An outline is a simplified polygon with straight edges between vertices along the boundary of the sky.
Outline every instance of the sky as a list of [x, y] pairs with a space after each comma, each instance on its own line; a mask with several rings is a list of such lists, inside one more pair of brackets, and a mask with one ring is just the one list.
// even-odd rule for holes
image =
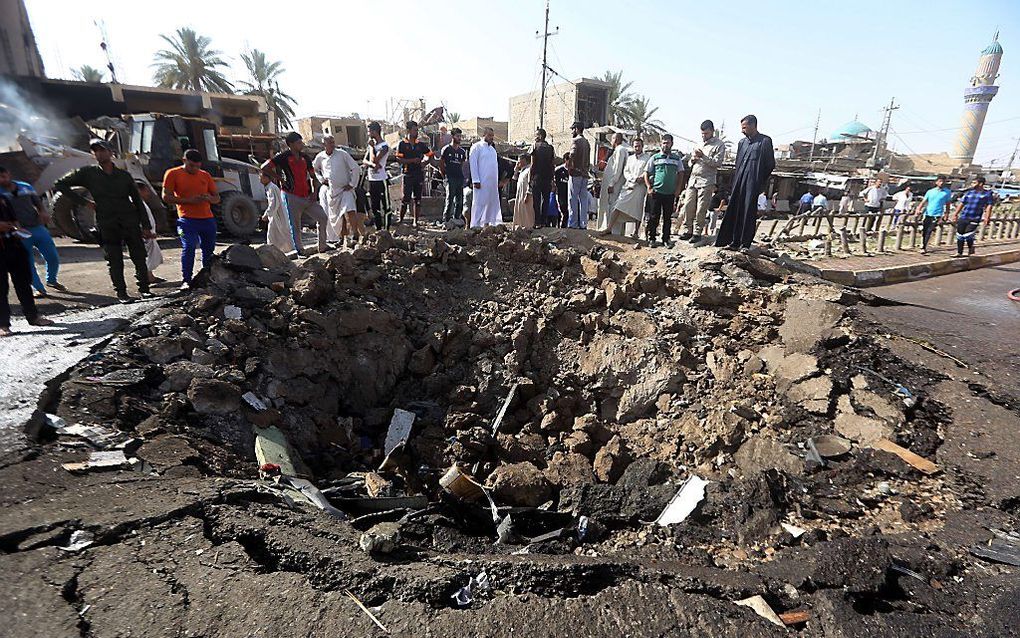
[[[899, 153], [950, 151], [963, 107], [962, 93], [997, 28], [1004, 53], [998, 84], [1002, 87], [990, 107], [975, 161], [1004, 166], [1020, 137], [1020, 3], [1015, 0], [895, 0], [751, 2], [747, 0], [705, 3], [686, 0], [551, 0], [550, 30], [560, 29], [549, 41], [549, 66], [570, 80], [621, 70], [634, 91], [647, 96], [658, 109], [656, 116], [676, 135], [697, 139], [699, 122], [708, 118], [725, 127], [728, 139], [738, 138], [740, 117], [753, 112], [761, 129], [778, 144], [811, 137], [820, 110], [819, 140], [855, 118], [876, 129], [891, 98], [901, 107], [892, 114], [890, 144]], [[296, 99], [298, 115], [356, 113], [380, 119], [399, 101], [424, 98], [429, 108], [442, 104], [464, 116], [508, 117], [510, 97], [539, 88], [544, 0], [445, 0], [438, 2], [410, 0], [311, 2], [219, 1], [203, 3], [195, 18], [171, 4], [131, 0], [25, 0], [49, 77], [70, 77], [70, 69], [85, 64], [104, 68], [106, 61], [99, 45], [104, 28], [120, 83], [151, 85], [153, 54], [164, 45], [160, 35], [188, 25], [209, 38], [231, 63], [229, 79], [244, 79], [240, 53], [254, 46], [286, 67], [279, 86]]]

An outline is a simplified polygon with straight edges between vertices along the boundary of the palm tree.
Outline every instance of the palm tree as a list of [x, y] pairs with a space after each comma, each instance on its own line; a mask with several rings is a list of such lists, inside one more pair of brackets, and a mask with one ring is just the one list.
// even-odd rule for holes
[[101, 83], [104, 81], [103, 76], [103, 71], [86, 64], [76, 69], [71, 69], [72, 77], [76, 80], [84, 82], [97, 83]]
[[652, 107], [650, 101], [646, 96], [638, 95], [632, 99], [630, 106], [626, 124], [630, 128], [635, 129], [639, 135], [649, 135], [657, 137], [666, 131], [665, 125], [659, 120], [653, 118], [658, 111], [658, 107]]
[[457, 122], [461, 121], [461, 114], [457, 112], [447, 111], [446, 116], [447, 123], [454, 124]]
[[633, 83], [629, 82], [623, 83], [622, 71], [606, 71], [600, 79], [610, 85], [609, 94], [609, 124], [615, 126], [624, 126], [630, 118], [630, 110], [633, 104], [634, 96], [628, 92]]
[[184, 27], [177, 29], [173, 37], [164, 34], [160, 37], [171, 47], [155, 53], [154, 72], [154, 81], [162, 87], [212, 92], [232, 93], [234, 88], [219, 69], [229, 65], [221, 56], [222, 52], [210, 48], [211, 40], [207, 37], [198, 35], [192, 28]]
[[265, 53], [257, 49], [253, 49], [240, 55], [250, 76], [250, 80], [239, 82], [243, 86], [247, 95], [258, 95], [263, 97], [266, 101], [268, 108], [274, 112], [278, 127], [289, 128], [295, 115], [294, 108], [294, 98], [279, 89], [278, 77], [284, 72], [281, 61], [268, 62]]

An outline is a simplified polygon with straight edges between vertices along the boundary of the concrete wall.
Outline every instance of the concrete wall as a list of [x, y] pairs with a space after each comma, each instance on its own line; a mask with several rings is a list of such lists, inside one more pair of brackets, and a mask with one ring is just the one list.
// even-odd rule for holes
[[311, 116], [297, 120], [296, 129], [306, 140], [315, 139], [327, 133], [332, 134], [338, 145], [356, 148], [365, 148], [367, 141], [367, 125], [362, 120], [355, 118], [342, 118], [319, 116]]
[[[578, 108], [579, 94], [605, 92], [605, 108], [587, 118], [585, 126], [602, 125], [608, 123], [608, 85], [598, 80], [582, 79], [575, 83], [566, 82], [548, 86], [546, 94], [544, 126], [547, 132], [549, 141], [560, 155], [569, 149], [571, 139], [570, 126], [578, 117]], [[509, 142], [513, 143], [533, 141], [535, 132], [539, 125], [540, 91], [534, 91], [510, 98]]]
[[45, 76], [42, 62], [23, 0], [0, 0], [0, 13], [3, 17], [0, 21], [0, 75], [13, 75], [39, 77]]
[[468, 142], [482, 138], [485, 127], [492, 127], [494, 131], [494, 140], [499, 141], [508, 142], [508, 134], [509, 122], [496, 121], [490, 117], [474, 117], [448, 125], [448, 129], [459, 128], [462, 130], [463, 139]]

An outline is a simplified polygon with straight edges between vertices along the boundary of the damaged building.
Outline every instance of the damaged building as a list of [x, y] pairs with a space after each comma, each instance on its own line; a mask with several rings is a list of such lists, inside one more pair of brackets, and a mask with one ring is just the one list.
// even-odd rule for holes
[[[557, 84], [550, 84], [546, 91], [544, 121], [544, 127], [548, 134], [548, 140], [560, 155], [568, 150], [572, 138], [570, 130], [573, 121], [580, 121], [588, 128], [607, 124], [609, 120], [609, 97], [610, 85], [604, 81], [588, 78], [581, 78], [576, 81], [567, 81]], [[533, 91], [528, 93], [511, 97], [509, 103], [509, 142], [514, 143], [529, 143], [533, 141], [535, 132], [539, 127], [541, 95], [540, 91]]]

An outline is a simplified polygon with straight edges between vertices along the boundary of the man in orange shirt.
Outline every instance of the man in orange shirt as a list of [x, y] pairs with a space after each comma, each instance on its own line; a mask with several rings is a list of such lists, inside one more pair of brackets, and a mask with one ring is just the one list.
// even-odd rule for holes
[[218, 204], [220, 200], [214, 180], [209, 173], [201, 169], [202, 155], [196, 149], [190, 149], [184, 153], [183, 166], [171, 168], [165, 173], [162, 190], [163, 198], [167, 203], [176, 205], [178, 210], [177, 230], [182, 244], [182, 289], [190, 288], [196, 249], [201, 247], [203, 267], [209, 264], [215, 247], [217, 227], [211, 208], [211, 204]]

